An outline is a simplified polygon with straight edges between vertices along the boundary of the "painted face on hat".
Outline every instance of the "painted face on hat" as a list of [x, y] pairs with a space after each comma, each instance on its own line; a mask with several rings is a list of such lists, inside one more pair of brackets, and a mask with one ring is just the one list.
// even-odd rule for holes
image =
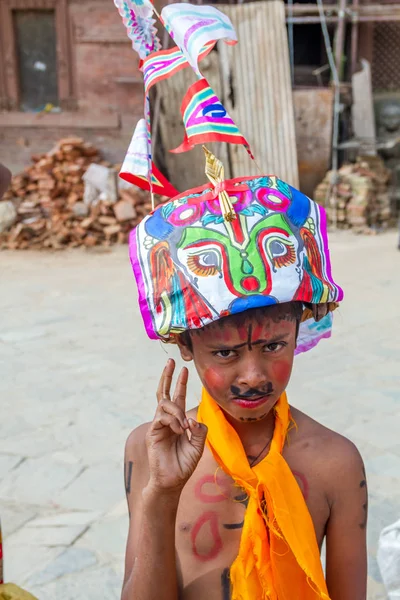
[[282, 215], [275, 213], [262, 219], [258, 216], [252, 219], [239, 213], [233, 222], [209, 223], [206, 231], [199, 224], [188, 228], [177, 246], [177, 260], [181, 269], [185, 270], [202, 296], [213, 298], [212, 307], [219, 315], [227, 310], [235, 313], [235, 302], [239, 299], [247, 300], [258, 295], [270, 298], [272, 304], [275, 300], [276, 292], [282, 285], [282, 278], [285, 278], [285, 286], [291, 278], [294, 286], [300, 282], [299, 267], [301, 256], [300, 242]]
[[320, 218], [318, 207], [307, 198], [277, 178], [263, 177], [245, 180], [245, 186], [230, 182], [229, 193], [237, 218], [229, 223], [223, 219], [218, 198], [209, 198], [209, 189], [176, 199], [160, 207], [137, 228], [137, 254], [133, 260], [139, 266], [153, 328], [159, 338], [189, 329], [201, 327], [219, 318], [251, 308], [296, 300], [325, 303], [338, 288], [329, 280], [322, 251], [324, 244], [319, 228]]

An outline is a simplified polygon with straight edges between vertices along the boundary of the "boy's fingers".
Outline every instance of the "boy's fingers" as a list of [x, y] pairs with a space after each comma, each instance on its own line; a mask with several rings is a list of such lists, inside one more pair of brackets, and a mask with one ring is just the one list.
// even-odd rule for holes
[[169, 359], [166, 366], [163, 377], [162, 394], [162, 399], [170, 399], [170, 391], [173, 375], [175, 368], [175, 362], [173, 359]]
[[173, 374], [175, 367], [175, 363], [173, 359], [169, 359], [162, 373], [157, 390], [157, 400], [158, 404], [164, 397], [165, 389], [166, 385], [168, 386], [168, 382], [166, 383], [166, 377], [169, 378], [169, 387], [170, 389]]
[[164, 414], [160, 416], [157, 420], [153, 422], [153, 428], [152, 426], [153, 431], [161, 429], [165, 427], [169, 427], [175, 434], [179, 435], [183, 434], [184, 430], [177, 418], [171, 415]]
[[188, 370], [185, 366], [181, 371], [177, 381], [173, 398], [173, 402], [180, 407], [183, 412], [185, 412], [186, 405], [186, 401], [187, 385], [189, 374]]
[[189, 419], [189, 424], [191, 435], [190, 443], [198, 452], [202, 454], [203, 452], [208, 430], [206, 425], [199, 423], [192, 419]]
[[185, 429], [189, 427], [188, 421], [184, 412], [177, 404], [168, 400], [164, 400], [160, 402], [158, 409], [159, 414], [165, 413], [170, 415], [178, 419], [182, 427]]

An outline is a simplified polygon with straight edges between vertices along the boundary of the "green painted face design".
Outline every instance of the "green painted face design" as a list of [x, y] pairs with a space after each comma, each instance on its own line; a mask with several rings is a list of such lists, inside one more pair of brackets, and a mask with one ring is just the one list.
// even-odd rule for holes
[[206, 295], [221, 286], [232, 295], [232, 299], [242, 295], [246, 296], [254, 294], [273, 295], [273, 287], [279, 285], [280, 277], [293, 278], [299, 284], [298, 262], [299, 243], [287, 222], [281, 214], [274, 213], [259, 220], [249, 229], [249, 219], [240, 213], [233, 223], [224, 222], [215, 226], [205, 229], [194, 225], [185, 229], [184, 233], [177, 246], [177, 258], [181, 268], [186, 269], [191, 278], [196, 278], [196, 285], [202, 295]]

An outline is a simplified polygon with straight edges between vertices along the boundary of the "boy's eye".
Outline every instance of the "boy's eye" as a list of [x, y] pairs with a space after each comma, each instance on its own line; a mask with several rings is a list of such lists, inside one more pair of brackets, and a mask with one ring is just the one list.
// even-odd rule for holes
[[217, 351], [213, 353], [216, 357], [217, 356], [224, 358], [232, 357], [234, 355], [234, 351], [230, 350], [220, 350], [222, 351]]
[[266, 352], [276, 352], [286, 345], [284, 342], [277, 342], [266, 345], [264, 348]]

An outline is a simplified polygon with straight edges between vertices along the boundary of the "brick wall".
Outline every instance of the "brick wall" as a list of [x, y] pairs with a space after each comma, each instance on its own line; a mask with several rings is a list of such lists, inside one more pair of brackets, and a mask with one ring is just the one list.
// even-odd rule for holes
[[107, 159], [116, 162], [122, 161], [137, 120], [143, 115], [143, 89], [137, 54], [133, 51], [116, 8], [111, 0], [69, 0], [69, 9], [73, 76], [77, 110], [59, 115], [32, 115], [13, 113], [0, 113], [0, 161], [8, 165], [14, 173], [29, 164], [30, 154], [49, 150], [58, 138], [70, 135], [79, 135], [96, 144], [102, 151]]

